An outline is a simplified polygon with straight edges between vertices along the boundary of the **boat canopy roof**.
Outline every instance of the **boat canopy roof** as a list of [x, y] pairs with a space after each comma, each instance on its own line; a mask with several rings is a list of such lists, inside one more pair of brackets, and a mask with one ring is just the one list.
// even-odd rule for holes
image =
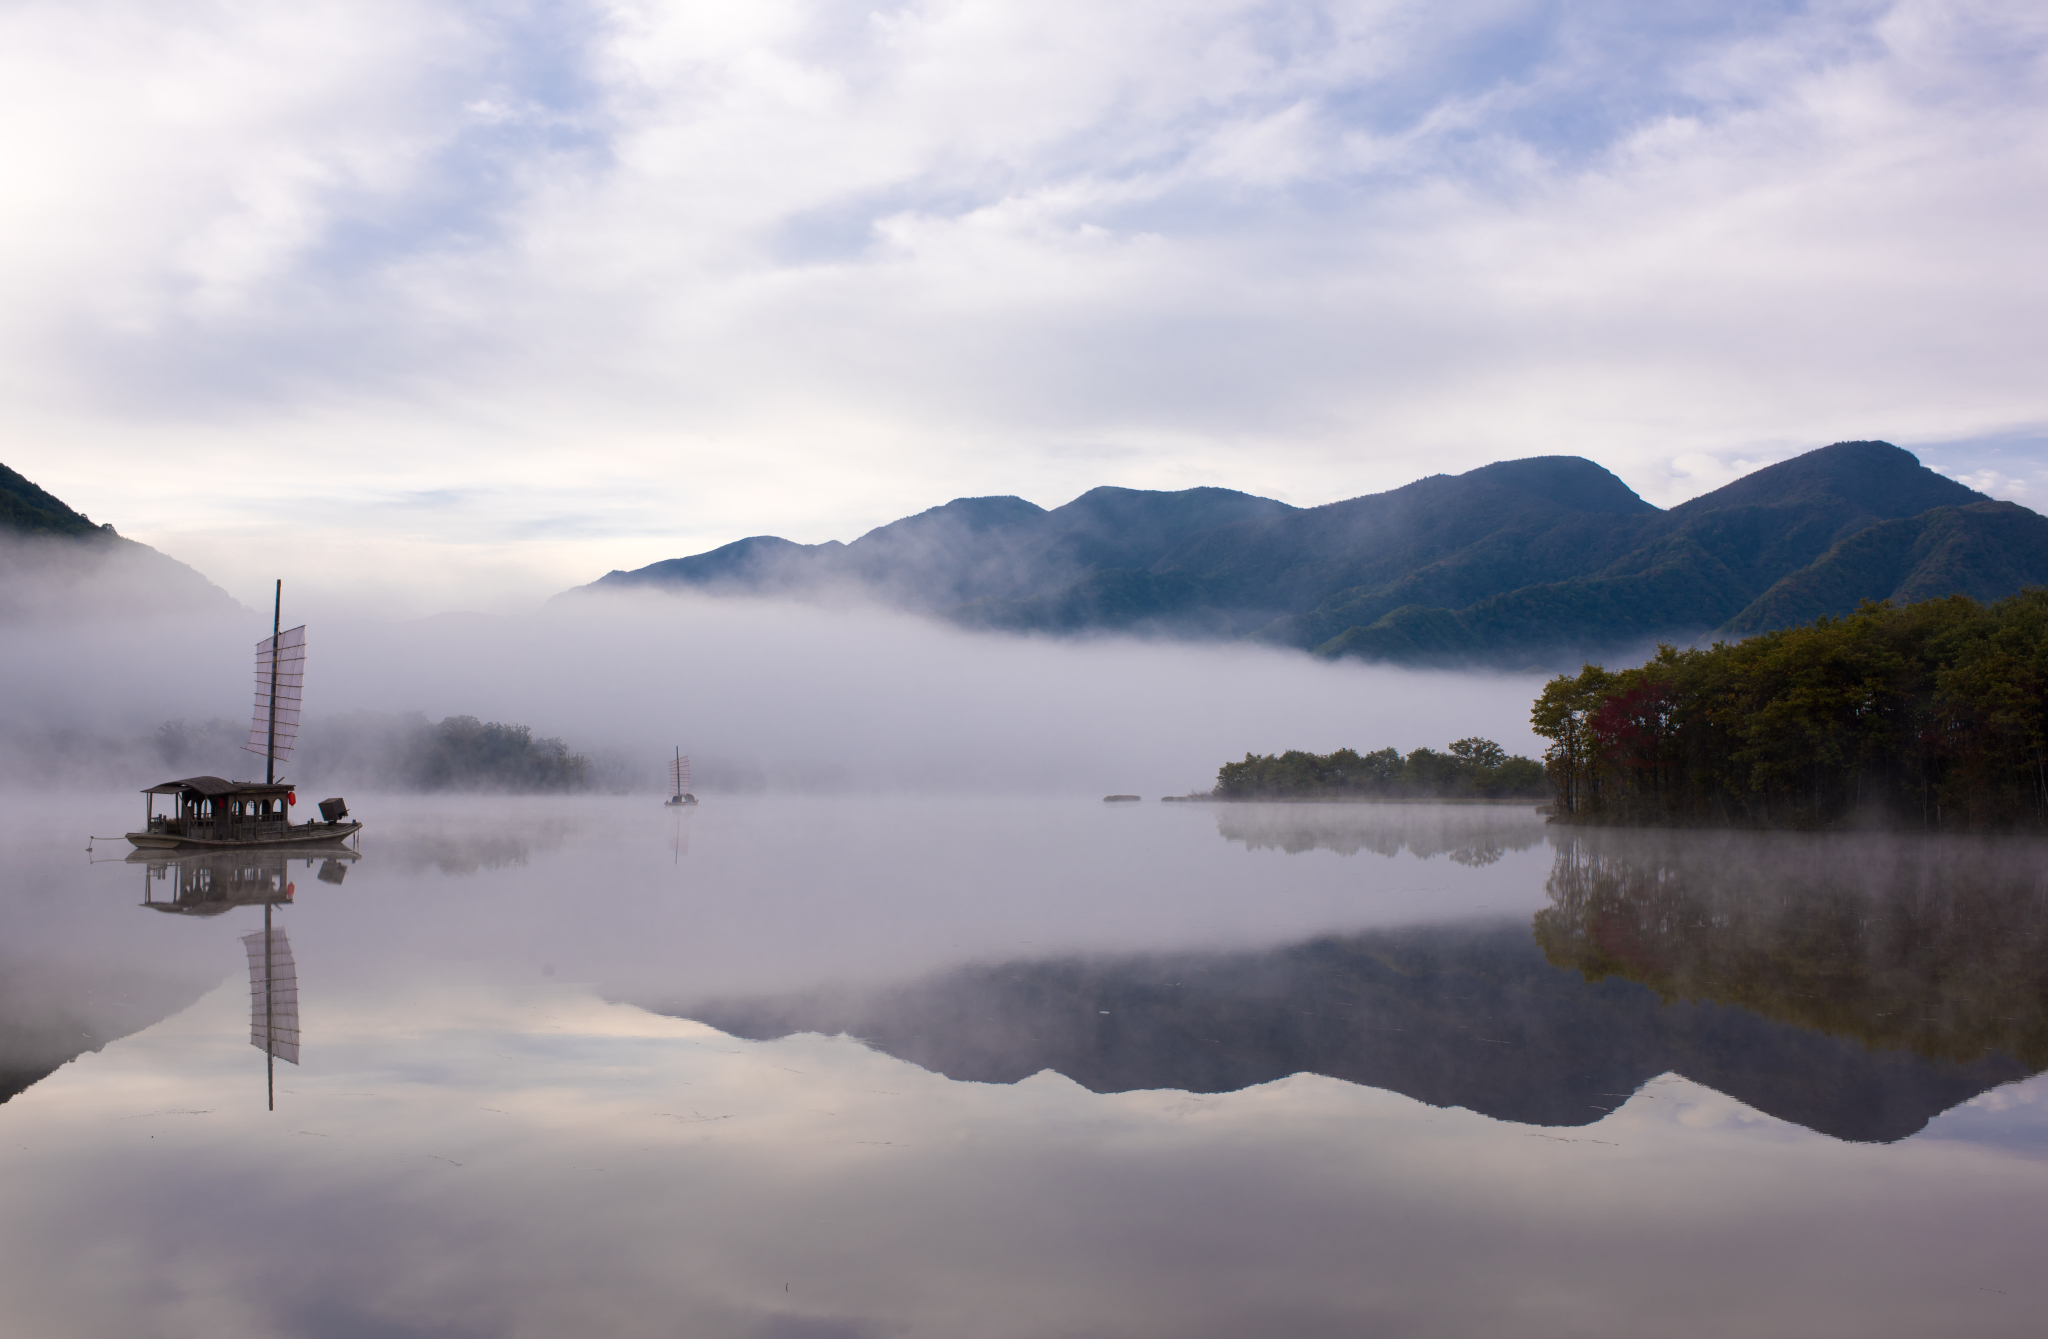
[[266, 797], [281, 796], [295, 790], [295, 785], [288, 783], [260, 783], [231, 781], [213, 776], [199, 776], [161, 783], [145, 789], [143, 794], [194, 794], [211, 799], [227, 797]]

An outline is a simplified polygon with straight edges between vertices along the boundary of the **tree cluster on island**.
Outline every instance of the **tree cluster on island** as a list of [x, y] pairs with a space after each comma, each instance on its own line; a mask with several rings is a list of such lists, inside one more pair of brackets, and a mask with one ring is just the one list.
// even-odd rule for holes
[[[451, 716], [434, 723], [423, 714], [356, 713], [313, 719], [299, 737], [295, 771], [405, 792], [482, 791], [508, 793], [564, 793], [587, 789], [593, 781], [591, 760], [556, 737], [535, 737], [530, 726], [483, 721], [473, 716]], [[160, 726], [152, 743], [166, 766], [232, 765], [246, 732], [240, 722], [219, 719], [194, 727], [179, 719]]]
[[1544, 765], [1527, 757], [1509, 755], [1497, 742], [1470, 736], [1451, 743], [1444, 752], [1420, 747], [1404, 756], [1390, 746], [1365, 755], [1348, 748], [1321, 755], [1296, 750], [1274, 755], [1252, 755], [1220, 767], [1212, 798], [1231, 800], [1517, 799], [1544, 795]]
[[1852, 614], [1701, 649], [1662, 647], [1646, 664], [1614, 672], [1593, 664], [1547, 684], [1532, 710], [1534, 731], [1552, 741], [1545, 758], [1560, 820], [1581, 823], [1819, 828], [1845, 826], [2001, 830], [2048, 828], [2048, 590], [2036, 588], [1986, 606], [1961, 595], [1899, 607], [1868, 601]]

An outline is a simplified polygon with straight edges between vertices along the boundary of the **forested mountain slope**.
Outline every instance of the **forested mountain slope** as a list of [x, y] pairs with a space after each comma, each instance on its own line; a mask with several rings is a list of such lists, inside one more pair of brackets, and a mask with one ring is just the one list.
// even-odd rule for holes
[[1336, 656], [1430, 663], [1529, 664], [1662, 636], [1744, 634], [1853, 609], [1862, 598], [1914, 600], [1958, 592], [1990, 600], [2048, 580], [2048, 517], [1989, 498], [1923, 467], [1910, 453], [1883, 442], [1848, 442], [1813, 451], [1666, 511], [1648, 504], [1605, 468], [1573, 456], [1499, 462], [1458, 476], [1431, 476], [1396, 490], [1306, 509], [1214, 487], [1167, 493], [1102, 487], [1050, 512], [1016, 497], [962, 499], [878, 529], [848, 544], [799, 545], [767, 536], [605, 577], [586, 589], [671, 585], [737, 593], [854, 592], [977, 627], [1064, 633], [1133, 629], [1166, 635], [1256, 639]]

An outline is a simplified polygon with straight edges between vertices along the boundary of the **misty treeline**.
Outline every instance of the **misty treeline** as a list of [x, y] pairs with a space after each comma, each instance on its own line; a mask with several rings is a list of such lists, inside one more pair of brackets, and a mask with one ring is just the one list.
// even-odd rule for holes
[[[388, 790], [425, 791], [571, 792], [588, 788], [594, 780], [592, 761], [554, 737], [535, 738], [529, 726], [481, 721], [473, 716], [451, 716], [434, 723], [423, 714], [354, 713], [308, 720], [286, 773], [338, 784], [347, 781]], [[169, 770], [244, 768], [255, 755], [240, 752], [248, 733], [239, 722], [218, 718], [196, 727], [180, 720], [164, 723], [153, 740], [157, 756]]]
[[1853, 614], [1705, 649], [1661, 648], [1647, 664], [1615, 672], [1593, 664], [1549, 682], [1532, 709], [1533, 729], [1553, 742], [1545, 754], [1559, 817], [1575, 822], [1815, 828], [1842, 825], [1996, 830], [2048, 827], [2048, 591], [2034, 589], [1986, 606], [1961, 595], [1901, 607], [1868, 601]]
[[1322, 755], [1295, 750], [1276, 755], [1246, 755], [1243, 761], [1223, 764], [1211, 795], [1232, 800], [1297, 799], [1534, 798], [1544, 793], [1544, 765], [1525, 756], [1511, 756], [1495, 741], [1470, 736], [1451, 743], [1443, 753], [1423, 746], [1404, 756], [1391, 747], [1362, 755], [1349, 748]]

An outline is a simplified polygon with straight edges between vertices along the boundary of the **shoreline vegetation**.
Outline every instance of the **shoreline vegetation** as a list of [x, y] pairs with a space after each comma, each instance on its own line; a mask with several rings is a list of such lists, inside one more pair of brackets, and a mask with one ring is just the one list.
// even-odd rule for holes
[[2048, 830], [2048, 590], [2035, 588], [1987, 605], [1959, 595], [1902, 606], [1865, 601], [1854, 613], [1698, 650], [1663, 646], [1642, 666], [1612, 672], [1594, 663], [1550, 681], [1532, 708], [1532, 727], [1550, 742], [1544, 767], [1554, 794], [1553, 821], [1584, 825], [2010, 831]]
[[1365, 755], [1347, 747], [1323, 756], [1296, 750], [1274, 755], [1247, 754], [1242, 761], [1223, 764], [1212, 792], [1165, 798], [1182, 801], [1409, 802], [1508, 802], [1543, 799], [1547, 794], [1543, 764], [1526, 757], [1510, 755], [1495, 741], [1471, 736], [1451, 743], [1444, 752], [1421, 747], [1404, 756], [1390, 746]]

